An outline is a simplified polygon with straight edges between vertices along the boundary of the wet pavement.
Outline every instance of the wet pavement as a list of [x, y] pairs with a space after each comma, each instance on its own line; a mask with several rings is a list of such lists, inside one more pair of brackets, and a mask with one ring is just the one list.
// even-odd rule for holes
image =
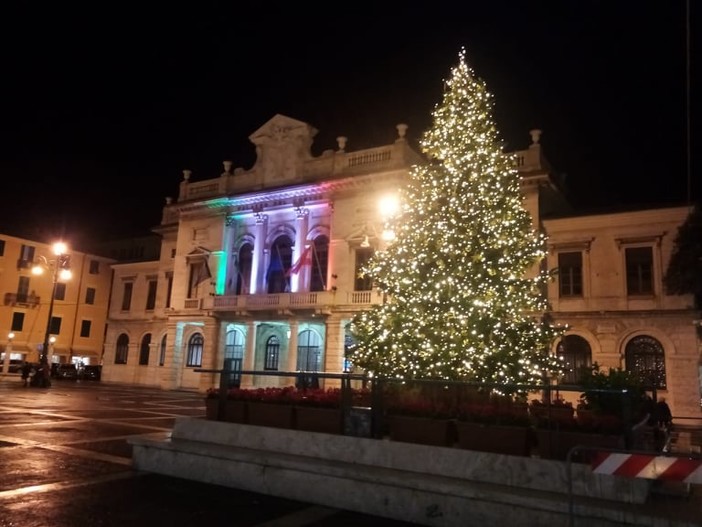
[[109, 384], [93, 381], [54, 381], [52, 388], [23, 387], [19, 377], [0, 375], [0, 527], [160, 526], [183, 527], [197, 525], [212, 527], [224, 526], [293, 527], [297, 526], [334, 527], [408, 527], [412, 524], [186, 480], [132, 470], [129, 438], [136, 436], [160, 438], [168, 436], [177, 416], [204, 417], [204, 400], [202, 394]]

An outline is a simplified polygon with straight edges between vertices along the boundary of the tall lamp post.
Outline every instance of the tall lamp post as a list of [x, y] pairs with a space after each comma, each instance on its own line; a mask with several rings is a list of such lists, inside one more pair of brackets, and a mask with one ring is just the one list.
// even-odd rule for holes
[[38, 381], [41, 387], [51, 387], [49, 362], [48, 357], [53, 310], [58, 280], [67, 280], [71, 278], [70, 263], [70, 255], [67, 254], [67, 245], [62, 242], [58, 242], [53, 245], [53, 251], [56, 256], [56, 260], [49, 260], [42, 256], [32, 269], [33, 274], [40, 275], [47, 269], [51, 274], [52, 282], [52, 287], [45, 333], [41, 352], [40, 363], [42, 374]]

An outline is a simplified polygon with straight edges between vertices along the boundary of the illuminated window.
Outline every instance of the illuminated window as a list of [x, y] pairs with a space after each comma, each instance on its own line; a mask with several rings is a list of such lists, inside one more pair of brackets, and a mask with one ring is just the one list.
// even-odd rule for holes
[[127, 364], [129, 343], [129, 337], [125, 334], [121, 334], [118, 338], [116, 343], [115, 356], [115, 364]]
[[276, 336], [272, 336], [267, 340], [266, 345], [264, 363], [264, 370], [278, 370], [279, 360], [280, 344], [279, 340]]
[[582, 296], [582, 252], [565, 252], [558, 254], [558, 265], [559, 291], [561, 297], [578, 296]]
[[318, 334], [311, 330], [305, 330], [300, 333], [298, 338], [297, 357], [297, 370], [304, 371], [321, 371], [321, 340]]
[[326, 290], [326, 284], [328, 263], [329, 241], [328, 237], [322, 235], [317, 237], [313, 242], [311, 275], [310, 288], [311, 291], [322, 291]]
[[563, 358], [567, 366], [567, 370], [560, 382], [567, 384], [577, 384], [582, 376], [591, 370], [592, 362], [592, 353], [589, 343], [583, 338], [577, 335], [567, 335], [562, 338], [557, 347], [557, 355]]
[[199, 333], [195, 333], [190, 338], [188, 343], [186, 367], [201, 367], [204, 344], [203, 336]]
[[664, 350], [659, 341], [652, 337], [648, 336], [636, 336], [626, 344], [625, 353], [626, 369], [637, 374], [645, 386], [654, 386], [658, 389], [666, 389], [666, 372]]
[[292, 264], [292, 241], [286, 236], [280, 236], [272, 243], [270, 254], [270, 262], [268, 270], [266, 274], [267, 290], [269, 294], [281, 293], [290, 291], [290, 281], [288, 272]]
[[253, 248], [250, 243], [246, 243], [241, 246], [238, 255], [238, 263], [236, 269], [236, 295], [248, 294], [250, 285], [253, 257]]
[[224, 369], [236, 372], [229, 375], [228, 384], [229, 387], [239, 387], [241, 374], [237, 372], [242, 369], [242, 365], [244, 353], [244, 335], [242, 331], [234, 329], [226, 332], [225, 344], [224, 365]]

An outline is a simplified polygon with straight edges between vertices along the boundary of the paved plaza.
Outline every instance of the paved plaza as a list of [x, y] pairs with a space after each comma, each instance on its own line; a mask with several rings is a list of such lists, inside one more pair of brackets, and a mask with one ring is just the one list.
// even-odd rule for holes
[[0, 527], [23, 527], [194, 526], [253, 526], [264, 527], [327, 526], [402, 527], [410, 524], [232, 489], [132, 470], [129, 438], [136, 436], [161, 438], [169, 435], [177, 416], [202, 417], [205, 411], [203, 396], [198, 393], [113, 385], [92, 381], [55, 381], [49, 389], [23, 387], [19, 377], [0, 375]]

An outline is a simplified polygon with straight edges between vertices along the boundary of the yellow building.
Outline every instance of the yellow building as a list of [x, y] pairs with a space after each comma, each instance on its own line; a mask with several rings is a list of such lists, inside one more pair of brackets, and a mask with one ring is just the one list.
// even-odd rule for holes
[[[52, 245], [6, 235], [0, 233], [0, 290], [2, 297], [0, 308], [0, 347], [3, 372], [12, 371], [10, 367], [20, 361], [39, 362], [48, 327], [50, 337], [48, 359], [55, 363], [74, 362], [88, 364], [99, 364], [102, 356], [112, 276], [111, 265], [115, 260], [74, 251], [69, 246], [63, 261], [54, 253]], [[70, 269], [71, 277], [65, 280], [59, 276], [56, 266]], [[56, 285], [53, 306], [51, 300], [54, 282], [56, 276]], [[36, 275], [32, 269], [42, 269], [42, 274]], [[49, 325], [49, 313], [51, 309], [51, 321]]]
[[[224, 171], [215, 178], [193, 182], [191, 171], [184, 171], [177, 199], [167, 199], [160, 225], [153, 230], [163, 236], [159, 261], [116, 264], [105, 349], [103, 380], [202, 390], [217, 384], [217, 375], [195, 372], [196, 368], [219, 369], [227, 365], [249, 370], [342, 372], [345, 368], [346, 326], [355, 313], [383, 300], [382, 295], [357, 274], [363, 263], [386, 242], [383, 230], [384, 206], [405, 182], [410, 167], [423, 159], [405, 140], [406, 125], [398, 125], [396, 138], [386, 145], [353, 152], [346, 151], [347, 138], [339, 136], [337, 148], [313, 157], [311, 147], [316, 130], [308, 124], [278, 114], [250, 136], [258, 157], [251, 169], [232, 168], [232, 162], [224, 162]], [[570, 324], [566, 337], [552, 346], [576, 368], [597, 362], [607, 366], [621, 366], [652, 375], [678, 415], [699, 415], [698, 345], [693, 320], [700, 318], [692, 304], [692, 297], [666, 295], [661, 284], [677, 230], [689, 210], [684, 207], [595, 216], [577, 216], [570, 211], [548, 164], [542, 156], [539, 130], [533, 130], [529, 147], [517, 153], [526, 207], [551, 240], [547, 266], [561, 268], [559, 278], [548, 290], [557, 322]], [[278, 385], [293, 382], [284, 377], [231, 377], [232, 385]]]

